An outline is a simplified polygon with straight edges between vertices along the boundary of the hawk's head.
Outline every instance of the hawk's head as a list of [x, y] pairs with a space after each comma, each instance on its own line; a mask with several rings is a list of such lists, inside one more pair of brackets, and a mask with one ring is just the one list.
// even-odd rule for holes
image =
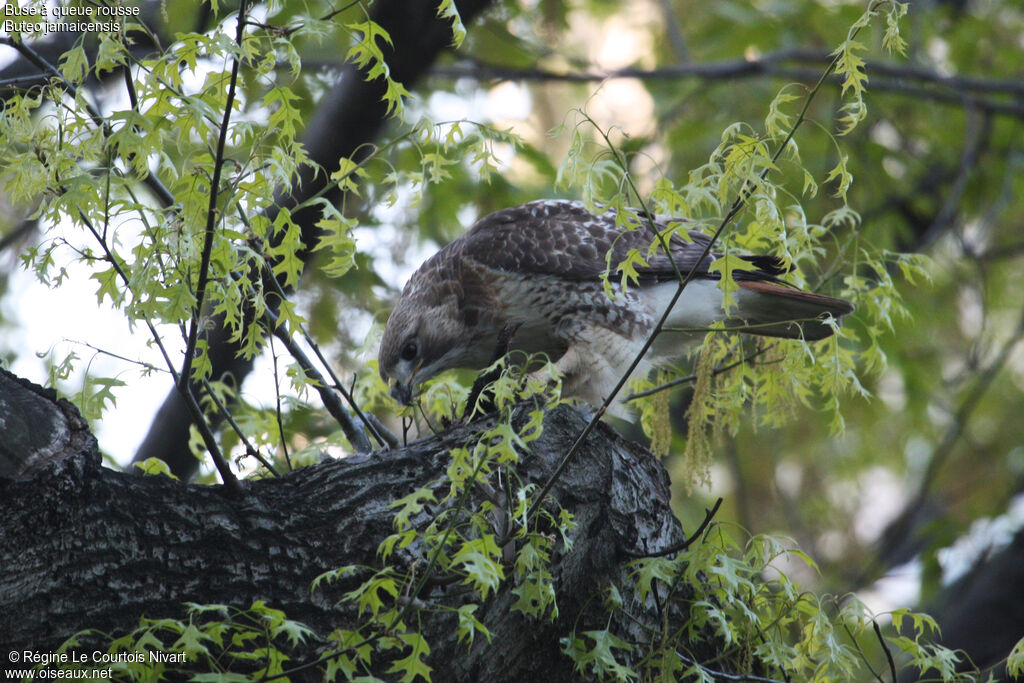
[[439, 371], [435, 370], [427, 374], [436, 361], [437, 352], [424, 325], [423, 316], [403, 297], [390, 316], [380, 346], [378, 362], [380, 375], [384, 381], [394, 380], [390, 394], [403, 405], [408, 405], [411, 401], [413, 388], [425, 379]]
[[393, 380], [391, 395], [403, 405], [408, 405], [419, 385], [446, 370], [457, 367], [466, 367], [466, 353], [469, 347], [468, 332], [455, 312], [455, 303], [447, 296], [434, 290], [423, 291], [407, 286], [389, 319], [380, 345], [378, 361], [380, 375], [386, 381]]

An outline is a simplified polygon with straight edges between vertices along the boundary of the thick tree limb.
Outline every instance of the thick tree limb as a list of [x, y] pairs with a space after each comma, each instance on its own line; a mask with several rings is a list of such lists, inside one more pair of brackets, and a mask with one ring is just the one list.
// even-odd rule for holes
[[[349, 584], [311, 593], [311, 580], [322, 572], [348, 564], [377, 566], [377, 545], [393, 531], [391, 501], [427, 485], [442, 496], [449, 484], [443, 476], [450, 448], [471, 444], [494, 417], [456, 428], [403, 449], [329, 461], [272, 479], [243, 482], [241, 494], [226, 496], [223, 488], [188, 485], [161, 476], [138, 477], [103, 468], [92, 437], [59, 440], [64, 446], [46, 449], [50, 457], [18, 478], [0, 480], [0, 639], [14, 649], [49, 650], [82, 629], [95, 628], [116, 636], [137, 626], [139, 617], [182, 617], [185, 601], [243, 606], [262, 600], [314, 628], [320, 636], [356, 623], [353, 609], [336, 601]], [[606, 627], [608, 618], [599, 595], [610, 582], [618, 586], [630, 617], [614, 623], [621, 638], [644, 643], [669, 620], [677, 628], [685, 624], [685, 614], [660, 611], [653, 595], [643, 602], [627, 589], [627, 560], [679, 545], [685, 538], [669, 507], [669, 480], [657, 458], [601, 424], [584, 446], [585, 454], [568, 465], [548, 496], [574, 515], [571, 552], [559, 545], [551, 566], [560, 614], [554, 621], [529, 619], [510, 609], [516, 598], [508, 580], [475, 613], [493, 634], [490, 642], [479, 636], [470, 650], [457, 642], [452, 614], [427, 610], [419, 613], [420, 629], [430, 643], [434, 681], [571, 680], [573, 669], [558, 640], [572, 631]], [[517, 473], [526, 482], [545, 482], [585, 421], [565, 406], [548, 414], [543, 435], [523, 454]], [[53, 434], [81, 430], [81, 420], [69, 405], [54, 405], [52, 394], [4, 375], [28, 392], [31, 412], [39, 404], [55, 416]], [[459, 606], [465, 598], [464, 586], [437, 581], [416, 599], [435, 605]], [[322, 641], [314, 639], [290, 653], [294, 663], [317, 660]], [[415, 545], [398, 552], [399, 563], [412, 564], [423, 551]], [[10, 427], [0, 427], [0, 443], [10, 443]], [[471, 504], [477, 507], [486, 494], [473, 490]], [[425, 511], [413, 523], [422, 528], [431, 518]], [[315, 679], [312, 668], [292, 680]], [[689, 652], [712, 646], [691, 642]]]

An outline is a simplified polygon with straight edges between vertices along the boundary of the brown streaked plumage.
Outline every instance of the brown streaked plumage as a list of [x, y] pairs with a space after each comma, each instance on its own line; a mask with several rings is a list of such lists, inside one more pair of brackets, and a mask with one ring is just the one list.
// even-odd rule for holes
[[[666, 327], [704, 330], [717, 320], [759, 335], [816, 340], [833, 334], [829, 318], [838, 319], [854, 310], [852, 305], [843, 300], [800, 290], [779, 280], [784, 271], [773, 256], [738, 256], [750, 266], [732, 272], [738, 287], [735, 308], [726, 316], [716, 274], [708, 271], [715, 254], [700, 259], [709, 237], [690, 231], [690, 242], [673, 235], [668, 256], [661, 248], [649, 255], [648, 248], [655, 239], [650, 224], [662, 233], [680, 219], [629, 217], [636, 230], [618, 228], [614, 210], [595, 216], [584, 209], [581, 201], [543, 200], [492, 213], [426, 261], [410, 278], [387, 324], [378, 355], [381, 377], [393, 380], [392, 396], [408, 404], [416, 387], [444, 370], [457, 367], [479, 369], [490, 363], [500, 334], [507, 325], [519, 325], [510, 346], [528, 353], [547, 353], [563, 376], [563, 394], [579, 396], [593, 405], [600, 404], [643, 345], [677, 289], [677, 275], [697, 271], [670, 314]], [[613, 274], [632, 249], [638, 249], [647, 263], [636, 268], [640, 282], [608, 298], [601, 277], [608, 270]], [[646, 372], [654, 364], [681, 355], [679, 334], [666, 334], [656, 340], [637, 372]]]

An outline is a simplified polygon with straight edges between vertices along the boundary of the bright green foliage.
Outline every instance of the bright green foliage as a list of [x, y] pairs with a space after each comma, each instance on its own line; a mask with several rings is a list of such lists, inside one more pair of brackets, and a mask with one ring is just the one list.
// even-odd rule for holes
[[1006, 665], [1007, 673], [1012, 676], [1018, 677], [1024, 674], [1024, 639], [1021, 639], [1014, 647], [1007, 660]]
[[371, 79], [384, 78], [386, 85], [384, 99], [387, 103], [388, 114], [402, 114], [402, 100], [410, 94], [402, 84], [392, 79], [377, 39], [389, 45], [393, 45], [390, 36], [379, 24], [371, 20], [366, 21], [348, 24], [346, 28], [360, 36], [359, 40], [350, 49], [346, 58], [361, 68], [366, 68], [367, 78]]
[[[635, 561], [634, 588], [642, 599], [656, 593], [664, 611], [679, 609], [689, 616], [686, 631], [654, 634], [647, 650], [616, 637], [609, 629], [578, 633], [562, 641], [567, 654], [573, 658], [579, 671], [589, 670], [604, 680], [677, 680], [685, 677], [710, 681], [723, 680], [723, 662], [727, 659], [739, 667], [727, 676], [751, 675], [774, 680], [829, 681], [865, 680], [872, 675], [861, 655], [862, 635], [871, 634], [875, 618], [853, 597], [838, 604], [802, 591], [778, 568], [785, 558], [814, 565], [804, 553], [790, 549], [791, 541], [755, 536], [740, 547], [721, 525], [677, 558], [649, 558]], [[882, 647], [903, 650], [914, 656], [914, 667], [939, 669], [943, 680], [959, 680], [950, 667], [957, 657], [952, 651], [924, 643], [932, 625], [926, 616], [900, 611], [891, 616], [897, 629], [905, 617], [914, 620], [913, 635], [885, 637]], [[710, 637], [720, 639], [718, 662], [702, 662], [687, 654], [690, 640]], [[640, 665], [631, 668], [622, 664], [626, 659], [638, 660]]]
[[163, 475], [168, 476], [174, 479], [178, 479], [170, 470], [168, 466], [164, 461], [157, 458], [149, 458], [144, 461], [135, 463], [133, 465], [146, 474], [153, 475]]
[[451, 22], [453, 35], [452, 42], [452, 46], [456, 48], [460, 46], [466, 35], [466, 30], [460, 16], [454, 0], [440, 0], [438, 8], [438, 16], [447, 19]]
[[582, 674], [591, 671], [603, 680], [631, 681], [638, 679], [635, 673], [615, 659], [615, 650], [629, 650], [629, 644], [605, 630], [601, 631], [588, 631], [581, 634], [584, 638], [566, 638], [563, 642], [565, 653], [575, 661], [577, 672]]
[[[282, 673], [290, 662], [289, 652], [315, 635], [303, 624], [287, 619], [282, 612], [257, 601], [246, 609], [220, 605], [189, 604], [186, 620], [142, 618], [139, 628], [125, 635], [111, 640], [106, 652], [109, 662], [65, 665], [67, 669], [83, 671], [112, 669], [114, 680], [153, 681], [174, 678], [184, 672], [203, 671], [189, 679], [199, 681], [249, 681]], [[86, 637], [92, 643], [97, 636], [111, 638], [103, 634], [88, 631], [77, 635], [61, 645], [57, 652], [74, 652]], [[149, 654], [160, 653], [157, 658]]]

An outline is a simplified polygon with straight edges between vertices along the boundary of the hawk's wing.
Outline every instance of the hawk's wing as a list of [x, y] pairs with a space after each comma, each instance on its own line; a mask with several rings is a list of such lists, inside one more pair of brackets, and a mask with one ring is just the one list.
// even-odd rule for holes
[[[719, 274], [709, 274], [709, 266], [716, 256], [713, 252], [701, 259], [710, 240], [703, 234], [691, 230], [689, 242], [674, 234], [670, 241], [671, 261], [660, 246], [652, 256], [647, 250], [657, 238], [651, 228], [652, 223], [659, 232], [667, 230], [672, 219], [655, 218], [639, 215], [632, 217], [637, 229], [631, 231], [617, 226], [614, 210], [595, 216], [585, 210], [581, 201], [542, 200], [496, 212], [480, 220], [462, 239], [461, 255], [484, 266], [507, 272], [552, 275], [575, 281], [596, 280], [610, 268], [612, 276], [634, 248], [648, 263], [636, 267], [641, 281], [659, 282], [676, 279], [676, 267], [683, 276], [696, 268], [698, 278], [717, 279]], [[736, 279], [778, 281], [777, 275], [785, 271], [773, 257], [741, 257], [750, 262], [753, 268], [734, 272]]]

